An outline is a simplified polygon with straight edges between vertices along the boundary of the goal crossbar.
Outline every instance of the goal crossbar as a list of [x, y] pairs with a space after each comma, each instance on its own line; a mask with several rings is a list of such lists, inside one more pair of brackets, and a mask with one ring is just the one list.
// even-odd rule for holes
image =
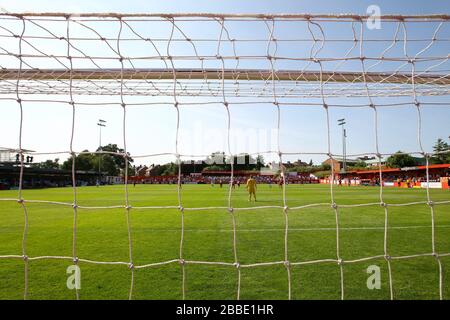
[[[303, 20], [318, 19], [350, 19], [358, 21], [365, 20], [371, 17], [367, 15], [345, 14], [310, 14], [306, 13], [286, 14], [240, 14], [196, 13], [173, 13], [169, 14], [163, 13], [102, 13], [98, 12], [84, 13], [42, 12], [44, 13], [35, 12], [13, 13], [8, 13], [2, 12], [0, 16], [14, 16], [18, 18], [26, 17], [43, 18], [55, 17], [72, 18], [113, 18], [117, 19], [122, 18], [164, 18], [168, 19], [173, 18], [196, 18], [235, 19], [243, 18], [244, 19], [299, 19]], [[450, 20], [450, 15], [444, 14], [412, 15], [381, 15], [376, 17], [384, 21], [401, 20]]]
[[[75, 69], [71, 70], [63, 69], [6, 69], [0, 70], [0, 80], [67, 80], [71, 79], [82, 80], [107, 80], [124, 78], [130, 80], [168, 80], [172, 79], [183, 80], [197, 80], [206, 78], [210, 80], [260, 80], [265, 81], [272, 78], [272, 71], [265, 69], [227, 69], [223, 70], [217, 69], [178, 69], [174, 71], [170, 69], [127, 68], [127, 69], [114, 68], [110, 69]], [[274, 76], [276, 81], [320, 81], [320, 79], [325, 79], [329, 82], [364, 82], [377, 83], [381, 81], [388, 83], [411, 84], [413, 75], [410, 73], [365, 72], [365, 79], [360, 72], [332, 72], [326, 71], [322, 72], [312, 71], [286, 70], [277, 70]], [[414, 76], [415, 83], [420, 84], [450, 85], [450, 75], [434, 74], [423, 74]]]

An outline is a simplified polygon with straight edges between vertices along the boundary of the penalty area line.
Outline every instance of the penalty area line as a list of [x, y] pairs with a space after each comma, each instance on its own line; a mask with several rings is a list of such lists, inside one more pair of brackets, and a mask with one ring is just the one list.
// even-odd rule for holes
[[[384, 231], [385, 227], [383, 226], [376, 226], [372, 227], [339, 227], [339, 230], [345, 230], [349, 231], [356, 230], [369, 230]], [[336, 231], [336, 227], [318, 227], [316, 228], [289, 228], [289, 231]], [[237, 232], [260, 232], [281, 231], [285, 232], [285, 228], [276, 228], [254, 229], [241, 229], [237, 228]], [[233, 229], [184, 229], [185, 232], [233, 232]], [[396, 226], [388, 227], [388, 230], [399, 229], [418, 229], [431, 228], [431, 225], [415, 225], [411, 226]], [[179, 229], [145, 229], [152, 232], [156, 231], [165, 232], [179, 231]], [[450, 225], [441, 225], [439, 226], [435, 226], [435, 228], [450, 228]]]

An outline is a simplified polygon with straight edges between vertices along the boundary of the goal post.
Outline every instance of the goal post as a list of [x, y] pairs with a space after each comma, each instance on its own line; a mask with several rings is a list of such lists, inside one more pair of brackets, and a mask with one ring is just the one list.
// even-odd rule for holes
[[[20, 180], [17, 198], [0, 200], [17, 202], [23, 210], [25, 220], [21, 253], [0, 255], [0, 259], [20, 259], [24, 260], [25, 276], [24, 297], [28, 298], [29, 262], [33, 260], [63, 259], [77, 263], [124, 265], [129, 266], [130, 278], [129, 299], [133, 298], [136, 270], [169, 264], [179, 264], [182, 276], [181, 293], [186, 298], [186, 265], [195, 264], [230, 267], [236, 269], [236, 300], [241, 297], [241, 270], [263, 266], [278, 265], [285, 267], [288, 286], [285, 298], [292, 299], [292, 266], [336, 263], [340, 277], [340, 297], [346, 299], [344, 265], [383, 258], [388, 266], [390, 299], [395, 299], [391, 260], [435, 257], [439, 278], [436, 289], [442, 300], [445, 285], [442, 257], [450, 256], [450, 252], [438, 252], [436, 248], [435, 223], [435, 206], [450, 203], [450, 201], [433, 201], [429, 191], [429, 160], [432, 154], [423, 147], [421, 107], [428, 105], [450, 106], [450, 57], [448, 51], [450, 39], [450, 15], [390, 15], [371, 17], [358, 15], [260, 14], [151, 14], [87, 13], [77, 14], [55, 13], [0, 13], [0, 100], [6, 103], [16, 103], [20, 113], [18, 153], [24, 155], [31, 146], [22, 145], [24, 105], [45, 101], [67, 104], [72, 108], [71, 137], [66, 149], [55, 152], [68, 152], [73, 158], [86, 151], [74, 149], [75, 120], [78, 105], [121, 105], [123, 113], [123, 151], [116, 154], [124, 157], [124, 205], [97, 207], [102, 209], [122, 208], [126, 214], [129, 261], [97, 261], [77, 255], [77, 227], [79, 203], [77, 197], [77, 163], [73, 160], [71, 170], [73, 202], [66, 203], [43, 201], [38, 202], [73, 207], [73, 256], [29, 256], [27, 250], [28, 217], [27, 204], [35, 201], [23, 197], [24, 162], [20, 163]], [[332, 153], [329, 109], [335, 107], [362, 107], [373, 110], [375, 146], [370, 155], [378, 159], [380, 185], [379, 202], [348, 206], [377, 206], [385, 219], [382, 254], [346, 261], [341, 257], [339, 218], [340, 205], [335, 196], [333, 160], [331, 169], [329, 203], [312, 203], [306, 206], [291, 206], [286, 195], [286, 183], [282, 183], [282, 205], [270, 206], [283, 214], [285, 226], [282, 261], [241, 263], [239, 259], [239, 240], [235, 213], [250, 209], [246, 207], [236, 207], [233, 203], [231, 183], [227, 196], [227, 205], [219, 208], [228, 210], [233, 229], [233, 261], [192, 261], [184, 252], [184, 210], [218, 209], [218, 207], [186, 208], [181, 195], [181, 158], [188, 156], [180, 153], [180, 108], [186, 105], [219, 104], [226, 110], [228, 148], [226, 156], [234, 157], [230, 143], [230, 132], [233, 119], [228, 108], [234, 105], [251, 105], [257, 103], [266, 104], [275, 110], [277, 115], [278, 143], [273, 150], [259, 150], [275, 156], [280, 164], [282, 180], [286, 179], [283, 158], [289, 155], [312, 154], [309, 150], [300, 150], [295, 153], [283, 151], [279, 143], [283, 105], [308, 106], [321, 109], [326, 115], [327, 150], [318, 154], [332, 159], [341, 155]], [[389, 250], [389, 213], [390, 205], [383, 195], [381, 157], [390, 155], [380, 153], [377, 109], [387, 107], [411, 106], [417, 113], [417, 139], [420, 150], [416, 152], [426, 158], [427, 200], [419, 203], [430, 209], [431, 247], [426, 252], [405, 256], [391, 256]], [[127, 108], [134, 105], [155, 105], [167, 105], [176, 109], [175, 157], [178, 164], [177, 203], [171, 206], [136, 206], [129, 200], [126, 122]], [[181, 227], [179, 255], [170, 260], [138, 265], [134, 261], [131, 210], [176, 208], [180, 211]], [[289, 247], [289, 212], [320, 205], [334, 213], [336, 224], [336, 254], [328, 259], [308, 261], [292, 261], [289, 253], [296, 248]], [[383, 30], [372, 30], [366, 22], [373, 18], [380, 20]], [[96, 96], [114, 97], [112, 101], [98, 102]], [[266, 210], [267, 206], [260, 205], [250, 210]], [[232, 162], [230, 180], [235, 177]], [[405, 202], [400, 205], [418, 204]]]

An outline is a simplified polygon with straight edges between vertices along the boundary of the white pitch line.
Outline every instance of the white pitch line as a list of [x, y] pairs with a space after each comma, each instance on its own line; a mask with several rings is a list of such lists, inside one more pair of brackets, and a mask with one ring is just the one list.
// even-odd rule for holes
[[[316, 228], [289, 228], [289, 231], [336, 231], [336, 227], [324, 227], [322, 228], [318, 227]], [[285, 232], [285, 228], [256, 229], [241, 229], [237, 228], [237, 232], [260, 232], [281, 231]], [[184, 232], [233, 232], [233, 229], [185, 229]], [[378, 227], [339, 227], [339, 230], [384, 230], [384, 226], [380, 226]], [[431, 230], [431, 225], [415, 225], [413, 226], [398, 226], [388, 227], [388, 230], [397, 229], [417, 229], [430, 228]], [[166, 232], [181, 231], [178, 229], [146, 229], [146, 231]], [[437, 228], [450, 228], [450, 225], [441, 225], [439, 226], [434, 226]]]

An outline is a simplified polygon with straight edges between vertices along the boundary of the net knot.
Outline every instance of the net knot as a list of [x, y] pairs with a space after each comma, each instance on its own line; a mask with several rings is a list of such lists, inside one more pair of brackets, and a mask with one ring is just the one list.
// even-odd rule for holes
[[16, 201], [20, 204], [23, 204], [24, 203], [24, 199], [19, 199]]
[[66, 37], [63, 36], [59, 37], [59, 40], [65, 40], [65, 38]]
[[23, 102], [22, 101], [19, 97], [16, 101], [19, 103]]
[[73, 257], [73, 260], [72, 260], [74, 264], [77, 264], [79, 260], [79, 258], [77, 257]]
[[174, 105], [175, 108], [178, 108], [179, 104], [178, 102], [175, 102]]
[[433, 207], [434, 206], [434, 202], [432, 201], [428, 201], [427, 204], [428, 206]]
[[178, 260], [180, 265], [185, 265], [186, 263], [187, 262], [183, 259], [181, 258]]
[[283, 263], [286, 268], [290, 268], [291, 265], [289, 261], [284, 261], [284, 263]]
[[284, 213], [288, 213], [289, 208], [287, 205], [283, 207], [283, 209]]
[[74, 101], [70, 101], [69, 104], [73, 106], [75, 103]]
[[225, 101], [224, 103], [223, 101], [224, 106], [227, 107], [229, 106], [229, 103]]
[[363, 61], [367, 58], [365, 56], [361, 56], [360, 59], [362, 61]]
[[131, 261], [128, 265], [128, 268], [131, 270], [133, 270], [135, 266], [134, 265]]
[[184, 207], [180, 206], [178, 208], [180, 212], [184, 212]]
[[125, 108], [126, 106], [126, 104], [125, 103], [121, 103], [121, 107]]
[[331, 205], [331, 208], [336, 209], [338, 208], [338, 206], [334, 201]]
[[231, 213], [235, 212], [234, 211], [234, 210], [231, 206], [229, 209], [228, 207], [228, 212]]
[[323, 107], [326, 109], [328, 109], [328, 105], [325, 103], [324, 102]]
[[368, 105], [370, 106], [369, 107], [373, 109], [375, 109], [375, 105], [372, 103]]
[[439, 254], [435, 252], [433, 252], [432, 255], [435, 259], [439, 260]]
[[420, 107], [420, 102], [418, 102], [417, 99], [414, 103], [414, 104], [416, 107]]
[[126, 205], [125, 208], [127, 210], [131, 210], [132, 208], [132, 206], [128, 205]]
[[72, 205], [73, 209], [77, 209], [78, 207], [79, 206], [75, 203]]
[[238, 269], [240, 269], [241, 266], [240, 263], [236, 262], [232, 264]]
[[24, 261], [28, 261], [29, 257], [27, 255], [23, 255], [22, 257]]
[[342, 264], [343, 266], [344, 262], [342, 258], [340, 258], [337, 260], [337, 264], [341, 266]]
[[380, 202], [380, 206], [383, 207], [387, 207], [387, 204], [384, 202]]
[[72, 56], [67, 56], [67, 58], [68, 60], [72, 60]]
[[390, 255], [386, 255], [384, 256], [385, 260], [390, 261], [392, 259]]

